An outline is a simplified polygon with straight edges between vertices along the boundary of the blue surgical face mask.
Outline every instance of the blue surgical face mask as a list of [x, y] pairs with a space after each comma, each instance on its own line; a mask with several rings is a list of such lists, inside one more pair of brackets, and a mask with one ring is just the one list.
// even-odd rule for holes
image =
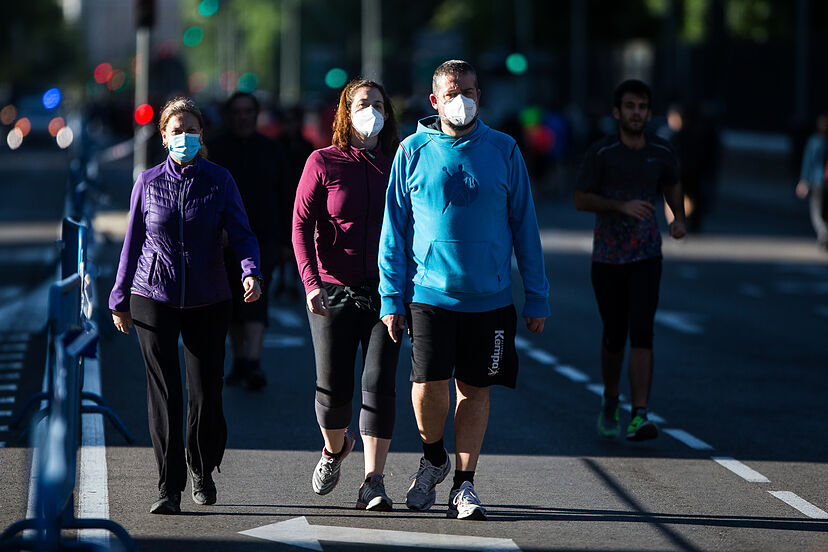
[[186, 134], [174, 134], [169, 136], [168, 141], [168, 147], [170, 154], [176, 161], [183, 163], [190, 162], [201, 149], [200, 134], [184, 133]]

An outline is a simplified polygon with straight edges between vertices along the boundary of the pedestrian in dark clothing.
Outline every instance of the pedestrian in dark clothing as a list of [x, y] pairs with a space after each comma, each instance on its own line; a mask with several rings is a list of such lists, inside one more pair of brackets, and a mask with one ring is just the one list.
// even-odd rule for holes
[[[280, 255], [280, 251], [289, 241], [285, 225], [283, 207], [287, 201], [284, 194], [285, 180], [285, 168], [282, 148], [275, 142], [255, 130], [259, 106], [257, 99], [250, 93], [236, 92], [226, 101], [224, 109], [225, 131], [208, 145], [210, 159], [229, 170], [237, 184], [252, 230], [256, 236], [260, 248], [263, 298], [254, 303], [246, 303], [238, 289], [233, 293], [232, 314], [229, 332], [233, 355], [232, 369], [225, 381], [228, 385], [246, 384], [249, 389], [256, 390], [265, 386], [268, 380], [261, 366], [262, 347], [268, 319], [268, 291], [273, 270]], [[235, 254], [229, 246], [225, 251], [225, 264], [230, 282], [239, 278], [239, 267], [231, 261]]]
[[804, 199], [810, 195], [810, 204], [809, 209], [812, 225], [816, 234], [819, 247], [828, 250], [828, 200], [826, 200], [825, 185], [828, 180], [828, 113], [823, 113], [817, 117], [816, 130], [809, 138], [803, 154], [800, 178], [796, 188], [796, 193], [799, 198]]
[[[199, 109], [191, 99], [177, 98], [168, 102], [161, 112], [159, 128], [169, 155], [165, 162], [139, 174], [130, 198], [130, 217], [114, 285], [108, 301], [116, 328], [125, 334], [135, 325], [147, 372], [149, 426], [159, 472], [159, 499], [150, 507], [150, 513], [173, 514], [180, 512], [180, 500], [189, 472], [194, 502], [203, 505], [216, 503], [216, 489], [211, 472], [220, 466], [228, 436], [221, 398], [225, 340], [230, 310], [231, 287], [243, 288], [244, 301], [255, 302], [261, 295], [258, 246], [249, 225], [236, 185], [227, 170], [201, 157], [203, 120]], [[240, 268], [240, 277], [229, 284], [222, 260], [222, 231], [237, 254], [235, 262]], [[183, 341], [188, 395], [186, 449], [182, 435], [183, 394], [179, 361], [179, 338]]]

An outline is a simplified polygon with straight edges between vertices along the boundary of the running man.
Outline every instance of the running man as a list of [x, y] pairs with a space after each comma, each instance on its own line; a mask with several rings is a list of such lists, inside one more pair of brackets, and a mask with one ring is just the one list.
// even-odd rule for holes
[[598, 432], [602, 437], [615, 438], [619, 433], [619, 384], [627, 338], [630, 342], [629, 375], [632, 404], [631, 420], [626, 431], [627, 439], [637, 441], [657, 438], [658, 426], [646, 417], [653, 372], [653, 328], [658, 299], [662, 266], [661, 241], [654, 205], [662, 193], [675, 218], [668, 228], [674, 240], [685, 237], [685, 216], [676, 155], [667, 141], [644, 132], [651, 115], [652, 93], [646, 84], [637, 80], [628, 80], [621, 83], [614, 92], [613, 116], [618, 122], [618, 134], [605, 137], [590, 147], [581, 166], [574, 196], [575, 208], [596, 213], [593, 247], [591, 279], [603, 325], [601, 360], [604, 393], [598, 421]]

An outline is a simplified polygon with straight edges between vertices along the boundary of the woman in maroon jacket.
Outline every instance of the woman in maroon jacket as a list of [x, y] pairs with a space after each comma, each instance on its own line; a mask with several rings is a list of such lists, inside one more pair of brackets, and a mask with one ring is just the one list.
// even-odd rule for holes
[[377, 257], [387, 184], [393, 156], [398, 144], [398, 134], [391, 103], [382, 86], [370, 80], [356, 80], [347, 84], [341, 94], [333, 128], [333, 145], [316, 151], [308, 158], [297, 190], [294, 208], [292, 240], [299, 270], [307, 295], [308, 316], [314, 345], [317, 377], [315, 409], [325, 445], [312, 477], [313, 490], [320, 495], [328, 494], [338, 483], [341, 463], [354, 446], [355, 438], [348, 428], [351, 421], [355, 358], [358, 346], [362, 345], [362, 405], [359, 423], [365, 454], [365, 479], [358, 492], [357, 508], [390, 511], [393, 503], [384, 490], [383, 473], [394, 425], [395, 409], [395, 376], [399, 346], [392, 341], [379, 318], [378, 271]]

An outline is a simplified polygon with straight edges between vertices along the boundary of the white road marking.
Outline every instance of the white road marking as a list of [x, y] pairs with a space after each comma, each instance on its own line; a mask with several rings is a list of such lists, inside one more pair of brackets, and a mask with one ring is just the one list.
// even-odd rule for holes
[[281, 325], [287, 328], [301, 328], [305, 325], [305, 321], [293, 311], [282, 307], [271, 306], [268, 311], [269, 316], [277, 321]]
[[828, 513], [803, 499], [794, 493], [789, 491], [769, 491], [767, 492], [786, 503], [810, 518], [819, 519], [828, 519]]
[[0, 397], [0, 404], [14, 404], [15, 400], [15, 397], [11, 396], [6, 396], [8, 397]]
[[0, 343], [0, 352], [25, 352], [27, 349], [27, 343], [23, 342], [9, 342], [7, 343]]
[[655, 315], [655, 322], [680, 332], [695, 335], [701, 335], [705, 331], [698, 321], [699, 317], [697, 314], [674, 311], [658, 310]]
[[267, 348], [280, 348], [301, 347], [305, 345], [305, 338], [298, 336], [294, 336], [283, 334], [266, 334], [264, 339], [263, 346]]
[[[80, 466], [77, 493], [79, 518], [109, 519], [108, 480], [103, 415], [86, 413], [82, 417], [82, 438], [79, 457]], [[84, 391], [100, 394], [101, 390], [100, 365], [98, 359], [85, 359]], [[109, 539], [109, 531], [98, 529], [87, 529], [79, 531], [80, 541], [93, 542], [108, 547]]]
[[680, 441], [691, 448], [698, 450], [713, 450], [712, 446], [681, 429], [670, 428], [662, 430], [672, 437]]
[[0, 365], [0, 372], [5, 371], [17, 371], [23, 369], [23, 363], [19, 362], [2, 362]]
[[20, 378], [20, 373], [18, 372], [2, 372], [4, 373], [0, 373], [0, 380], [19, 380]]
[[540, 349], [533, 349], [526, 350], [526, 355], [542, 364], [549, 365], [553, 365], [557, 364], [557, 357], [546, 352]]
[[11, 410], [0, 410], [0, 417], [11, 417], [13, 413]]
[[[659, 424], [665, 424], [666, 420], [655, 412], [648, 411], [647, 415], [649, 420]], [[623, 395], [619, 395], [619, 402], [620, 400], [619, 406], [624, 410], [631, 413], [632, 411], [632, 405], [628, 402], [623, 402]]]
[[761, 287], [755, 284], [744, 282], [738, 286], [738, 292], [741, 294], [749, 297], [758, 298], [764, 297], [765, 293]]
[[0, 353], [0, 361], [4, 362], [11, 361], [23, 361], [25, 354], [18, 352], [13, 353]]
[[18, 388], [17, 384], [3, 384], [1, 385], [0, 386], [0, 391], [9, 391], [16, 392]]
[[367, 546], [383, 546], [433, 549], [444, 548], [455, 550], [497, 552], [519, 552], [520, 548], [510, 539], [414, 532], [314, 525], [310, 525], [304, 516], [271, 524], [240, 532], [240, 534], [311, 550], [323, 552], [320, 541]]
[[555, 370], [562, 375], [575, 382], [585, 382], [589, 381], [589, 377], [584, 373], [569, 365], [556, 366]]
[[712, 457], [713, 460], [727, 469], [749, 482], [769, 483], [771, 481], [768, 478], [737, 460], [731, 457]]
[[5, 448], [6, 444], [6, 442], [2, 441], [0, 441], [0, 448]]
[[527, 350], [532, 348], [532, 344], [529, 340], [519, 335], [515, 335], [515, 345], [518, 350]]
[[602, 384], [592, 383], [594, 384], [588, 384], [586, 387], [589, 391], [602, 397], [604, 392], [604, 388]]
[[9, 426], [7, 425], [3, 425], [1, 426], [0, 427], [0, 432], [5, 432], [9, 431]]

